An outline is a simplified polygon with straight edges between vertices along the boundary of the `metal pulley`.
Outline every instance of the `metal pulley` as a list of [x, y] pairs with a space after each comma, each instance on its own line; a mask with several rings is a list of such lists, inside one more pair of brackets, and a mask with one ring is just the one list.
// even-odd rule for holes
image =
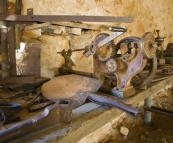
[[142, 37], [141, 42], [141, 49], [144, 56], [144, 58], [148, 59], [152, 59], [155, 55], [157, 47], [157, 44], [156, 44], [154, 35], [150, 32], [146, 32]]

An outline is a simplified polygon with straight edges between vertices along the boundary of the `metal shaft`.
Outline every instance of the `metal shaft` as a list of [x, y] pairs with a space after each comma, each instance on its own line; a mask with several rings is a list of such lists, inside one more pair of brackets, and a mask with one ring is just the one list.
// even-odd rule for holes
[[[151, 112], [146, 110], [144, 112], [144, 121], [147, 126], [150, 126], [151, 124]], [[147, 107], [151, 108], [151, 99], [152, 101], [151, 96], [150, 96], [144, 100], [144, 106]]]
[[171, 117], [173, 117], [173, 112], [170, 110], [166, 110], [166, 109], [154, 106], [152, 106], [152, 108], [145, 107], [145, 111], [146, 110], [157, 113], [163, 115]]

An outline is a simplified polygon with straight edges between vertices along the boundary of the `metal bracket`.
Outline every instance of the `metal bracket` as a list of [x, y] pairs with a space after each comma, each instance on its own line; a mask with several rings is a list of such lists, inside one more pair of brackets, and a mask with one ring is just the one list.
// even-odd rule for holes
[[28, 10], [27, 8], [27, 15], [33, 15], [33, 8], [29, 8]]

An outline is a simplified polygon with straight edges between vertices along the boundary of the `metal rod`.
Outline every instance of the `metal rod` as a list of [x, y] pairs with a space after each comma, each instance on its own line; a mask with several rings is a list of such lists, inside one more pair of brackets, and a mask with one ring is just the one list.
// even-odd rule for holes
[[[151, 124], [151, 112], [146, 110], [144, 110], [144, 121], [147, 126], [150, 126]], [[151, 108], [151, 96], [150, 96], [144, 100], [144, 106], [150, 108]]]
[[173, 112], [168, 111], [170, 110], [161, 109], [163, 108], [154, 107], [150, 108], [146, 107], [144, 107], [145, 110], [157, 113], [163, 115], [171, 117], [173, 117]]
[[127, 28], [115, 27], [109, 27], [109, 30], [115, 32], [126, 32], [127, 30]]
[[164, 76], [166, 77], [162, 77], [157, 79], [153, 79], [152, 82], [155, 82], [166, 79], [170, 76]]
[[121, 22], [128, 23], [133, 22], [133, 18], [131, 17], [123, 17], [119, 16], [121, 17], [109, 16], [87, 16], [71, 15], [48, 15], [50, 16], [46, 15], [11, 15], [1, 14], [0, 16], [0, 20], [10, 21], [14, 22], [12, 21], [27, 21], [25, 22], [30, 21], [78, 21], [95, 22]]
[[61, 67], [60, 69], [59, 67], [59, 72], [62, 74], [73, 74], [80, 75], [93, 78], [93, 73], [86, 72], [78, 71], [73, 70], [69, 68]]
[[[83, 49], [79, 49], [71, 50], [71, 52], [83, 51], [87, 49], [85, 48], [81, 48]], [[57, 52], [57, 54], [62, 54], [62, 52]], [[67, 50], [66, 52], [68, 52]]]
[[22, 4], [22, 0], [16, 0], [15, 9], [15, 14], [19, 14], [20, 15], [21, 14]]

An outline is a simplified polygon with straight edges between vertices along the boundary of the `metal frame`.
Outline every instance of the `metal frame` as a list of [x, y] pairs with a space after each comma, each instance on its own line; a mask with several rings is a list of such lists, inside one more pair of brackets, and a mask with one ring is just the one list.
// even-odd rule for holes
[[122, 17], [106, 16], [86, 16], [70, 15], [13, 15], [1, 14], [0, 16], [0, 20], [3, 21], [14, 22], [18, 21], [21, 22], [25, 22], [30, 21], [28, 22], [43, 21], [76, 21], [93, 22], [123, 22], [128, 23], [133, 22], [133, 18], [131, 17]]

